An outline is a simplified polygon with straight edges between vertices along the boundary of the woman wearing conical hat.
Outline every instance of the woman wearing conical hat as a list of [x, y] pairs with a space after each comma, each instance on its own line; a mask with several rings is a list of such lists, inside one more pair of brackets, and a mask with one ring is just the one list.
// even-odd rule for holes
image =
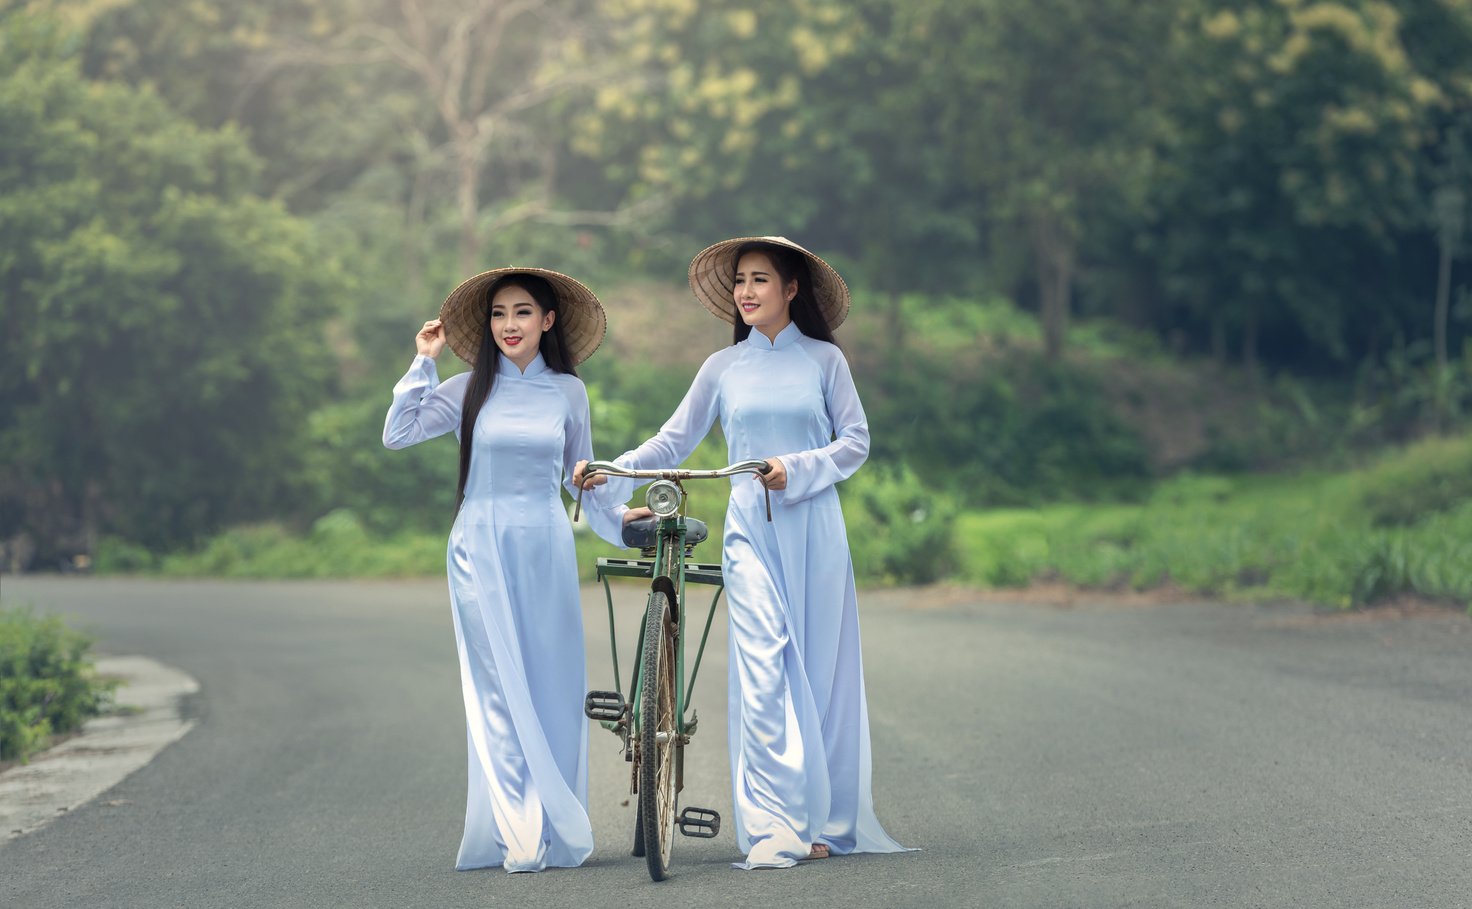
[[[882, 829], [871, 798], [871, 751], [852, 564], [835, 484], [853, 474], [868, 457], [869, 428], [845, 358], [833, 341], [833, 331], [847, 316], [850, 295], [841, 277], [823, 260], [782, 237], [728, 239], [697, 254], [688, 271], [692, 290], [714, 315], [734, 325], [734, 343], [707, 358], [681, 404], [657, 435], [616, 461], [633, 469], [675, 468], [692, 453], [719, 417], [731, 460], [762, 459], [772, 471], [758, 480], [771, 490], [772, 522], [767, 522], [762, 490], [747, 476], [734, 479], [724, 534], [723, 558], [729, 617], [729, 743], [738, 845], [747, 858], [740, 868], [778, 868], [831, 854], [905, 851]], [[619, 492], [630, 491], [631, 482], [612, 480]]]
[[[466, 818], [456, 868], [467, 869], [500, 865], [512, 872], [581, 865], [594, 847], [587, 807], [587, 724], [581, 709], [586, 687], [582, 622], [573, 538], [559, 491], [579, 461], [591, 457], [588, 397], [574, 370], [600, 344], [607, 322], [597, 298], [577, 280], [544, 269], [504, 268], [465, 280], [446, 300], [438, 319], [426, 322], [416, 337], [417, 357], [397, 386], [384, 428], [384, 445], [395, 450], [454, 431], [459, 439], [458, 510], [449, 536], [447, 566], [466, 718], [469, 761]], [[583, 508], [596, 532], [616, 543], [620, 533], [618, 512], [585, 495]], [[474, 368], [440, 383], [434, 359], [447, 345]]]

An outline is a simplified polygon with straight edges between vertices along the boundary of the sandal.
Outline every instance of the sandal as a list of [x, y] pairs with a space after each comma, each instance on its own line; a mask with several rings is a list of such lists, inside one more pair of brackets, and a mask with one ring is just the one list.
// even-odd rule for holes
[[824, 859], [828, 858], [831, 853], [829, 846], [823, 843], [815, 843], [811, 848], [811, 850], [805, 861], [810, 861]]

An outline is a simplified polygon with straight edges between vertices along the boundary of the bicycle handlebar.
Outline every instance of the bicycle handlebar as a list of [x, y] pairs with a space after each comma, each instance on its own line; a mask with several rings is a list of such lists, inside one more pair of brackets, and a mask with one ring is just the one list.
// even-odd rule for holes
[[612, 462], [604, 461], [589, 461], [584, 470], [584, 480], [591, 476], [599, 474], [636, 479], [667, 479], [672, 480], [695, 479], [711, 479], [727, 477], [744, 473], [759, 473], [765, 475], [772, 469], [766, 461], [752, 459], [734, 463], [726, 467], [712, 470], [660, 469], [636, 470], [622, 467]]
[[[772, 470], [771, 465], [764, 460], [750, 459], [731, 464], [723, 468], [711, 470], [661, 469], [641, 470], [629, 469], [608, 461], [590, 461], [585, 465], [583, 477], [584, 484], [590, 477], [602, 474], [629, 479], [661, 479], [678, 481], [688, 479], [711, 479], [726, 478], [745, 473], [766, 475]], [[580, 518], [581, 500], [585, 486], [580, 484], [574, 517], [574, 522]], [[767, 520], [771, 522], [770, 491], [764, 487], [767, 503]]]

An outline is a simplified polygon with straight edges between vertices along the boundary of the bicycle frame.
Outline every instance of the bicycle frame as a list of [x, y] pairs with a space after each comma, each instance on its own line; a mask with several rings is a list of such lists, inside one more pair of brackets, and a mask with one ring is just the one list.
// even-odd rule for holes
[[[620, 683], [616, 626], [609, 577], [649, 578], [652, 592], [660, 589], [661, 580], [665, 581], [665, 591], [673, 606], [678, 633], [676, 641], [676, 706], [677, 734], [676, 791], [683, 788], [683, 748], [698, 727], [698, 714], [686, 716], [717, 606], [725, 585], [720, 563], [686, 562], [692, 548], [686, 546], [687, 530], [685, 510], [687, 499], [682, 480], [724, 478], [745, 473], [766, 473], [766, 461], [747, 460], [716, 470], [630, 470], [608, 462], [591, 461], [586, 468], [585, 479], [602, 474], [633, 479], [669, 480], [675, 483], [680, 493], [678, 510], [659, 518], [654, 547], [638, 559], [598, 558], [597, 578], [604, 585], [610, 628], [610, 640], [616, 694], [630, 707], [627, 720], [600, 720], [601, 725], [623, 738], [626, 761], [634, 758], [628, 742], [638, 731], [642, 668], [637, 658], [631, 671], [627, 699]], [[706, 616], [697, 653], [688, 678], [686, 674], [687, 582], [716, 587]], [[642, 653], [644, 623], [634, 653]], [[581, 489], [574, 519], [580, 515]], [[770, 501], [768, 496], [767, 510], [770, 521]]]
[[[770, 469], [765, 461], [749, 460], [714, 471], [661, 470], [636, 472], [605, 461], [587, 464], [584, 482], [602, 473], [620, 477], [658, 480], [646, 496], [657, 522], [639, 527], [636, 542], [644, 547], [642, 559], [598, 559], [598, 578], [604, 585], [608, 608], [615, 691], [588, 691], [583, 712], [621, 737], [626, 761], [631, 763], [630, 794], [638, 796], [633, 855], [644, 857], [654, 882], [668, 878], [674, 832], [707, 839], [720, 833], [719, 811], [691, 806], [676, 814], [683, 789], [683, 750], [699, 724], [694, 710], [687, 712], [724, 581], [720, 564], [686, 562], [692, 553], [685, 510], [688, 498], [682, 479], [729, 477], [742, 473], [765, 474]], [[609, 577], [650, 578], [650, 593], [645, 608], [628, 698], [624, 697], [619, 677], [617, 636]], [[686, 673], [687, 582], [716, 586], [693, 667]], [[580, 487], [574, 521], [580, 516], [584, 485]], [[624, 538], [627, 544], [630, 531], [626, 524]], [[642, 535], [653, 529], [653, 538]]]

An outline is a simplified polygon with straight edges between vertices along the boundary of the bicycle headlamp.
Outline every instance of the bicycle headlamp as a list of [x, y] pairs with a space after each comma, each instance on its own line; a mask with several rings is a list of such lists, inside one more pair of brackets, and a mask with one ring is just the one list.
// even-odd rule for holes
[[675, 483], [667, 480], [662, 480], [652, 483], [647, 494], [647, 505], [654, 514], [660, 517], [669, 517], [678, 511], [680, 503], [680, 489]]

